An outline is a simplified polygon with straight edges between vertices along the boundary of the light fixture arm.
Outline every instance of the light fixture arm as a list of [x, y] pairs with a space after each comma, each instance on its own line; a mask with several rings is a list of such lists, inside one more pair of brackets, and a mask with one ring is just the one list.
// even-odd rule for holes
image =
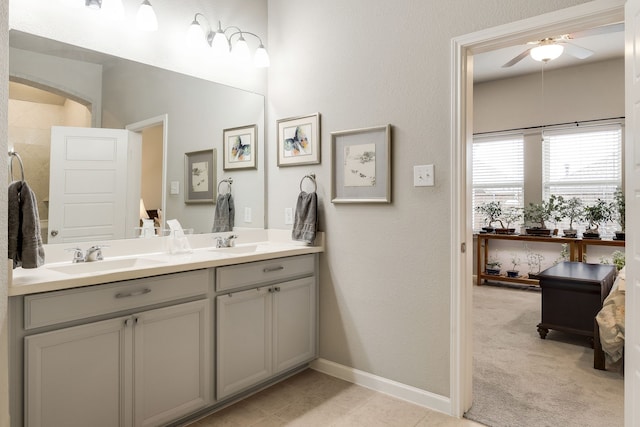
[[248, 34], [253, 36], [257, 38], [259, 41], [260, 46], [263, 46], [263, 43], [260, 37], [254, 33], [247, 31], [243, 31], [240, 29], [236, 27], [234, 27], [238, 29], [239, 30], [233, 33], [229, 36], [229, 40], [231, 41], [232, 37], [239, 34], [241, 36], [238, 38], [244, 38], [243, 36], [244, 34]]

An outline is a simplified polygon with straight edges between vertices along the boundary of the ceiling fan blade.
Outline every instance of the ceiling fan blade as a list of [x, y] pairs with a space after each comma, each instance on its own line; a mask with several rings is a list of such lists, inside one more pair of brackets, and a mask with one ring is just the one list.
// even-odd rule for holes
[[615, 24], [605, 25], [589, 29], [583, 30], [568, 34], [568, 39], [574, 39], [605, 34], [624, 31], [624, 23], [620, 22]]
[[502, 64], [502, 68], [507, 68], [512, 66], [519, 62], [523, 59], [528, 56], [531, 49], [532, 48], [529, 48], [524, 51], [503, 65]]
[[567, 42], [562, 43], [565, 47], [565, 52], [572, 56], [573, 56], [579, 59], [584, 59], [591, 56], [594, 52], [590, 50], [580, 46]]

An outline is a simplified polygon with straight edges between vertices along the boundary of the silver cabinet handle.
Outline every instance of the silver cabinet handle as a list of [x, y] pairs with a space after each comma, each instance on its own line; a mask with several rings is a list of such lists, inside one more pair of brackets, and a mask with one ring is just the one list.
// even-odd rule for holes
[[117, 293], [114, 298], [119, 298], [117, 299], [124, 298], [138, 296], [146, 294], [151, 292], [151, 289], [147, 288], [141, 290], [123, 293]]
[[276, 266], [274, 267], [265, 267], [263, 270], [264, 273], [272, 272], [282, 270], [285, 268], [282, 266]]

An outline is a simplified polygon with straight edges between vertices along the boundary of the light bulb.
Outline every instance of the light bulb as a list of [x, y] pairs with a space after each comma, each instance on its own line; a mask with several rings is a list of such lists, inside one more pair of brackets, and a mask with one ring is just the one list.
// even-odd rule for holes
[[136, 21], [138, 29], [145, 31], [156, 31], [158, 28], [158, 24], [156, 16], [152, 6], [148, 0], [144, 0], [141, 5], [137, 13]]
[[270, 60], [267, 52], [265, 48], [261, 43], [254, 55], [254, 65], [257, 67], [261, 68], [265, 68], [270, 66]]
[[213, 50], [215, 56], [220, 57], [225, 56], [229, 54], [229, 49], [230, 47], [229, 42], [223, 31], [219, 28], [216, 32], [212, 42], [212, 46]]
[[240, 63], [249, 63], [251, 58], [248, 45], [246, 41], [241, 34], [239, 40], [235, 44], [232, 49], [232, 54], [234, 58]]
[[189, 27], [187, 33], [187, 42], [190, 47], [200, 49], [208, 47], [208, 44], [205, 35], [205, 33], [201, 25], [200, 25], [195, 18]]
[[559, 57], [563, 52], [564, 48], [561, 44], [549, 43], [547, 44], [542, 44], [530, 50], [530, 54], [533, 59], [537, 61], [543, 62], [547, 62], [555, 59]]

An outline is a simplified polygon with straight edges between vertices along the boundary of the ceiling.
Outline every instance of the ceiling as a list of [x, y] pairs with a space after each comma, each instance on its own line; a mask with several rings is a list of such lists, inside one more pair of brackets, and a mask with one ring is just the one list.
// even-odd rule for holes
[[[529, 55], [513, 66], [506, 68], [501, 67], [507, 62], [532, 46], [532, 45], [521, 44], [474, 55], [474, 83], [477, 83], [540, 72], [544, 63], [533, 60]], [[582, 36], [577, 35], [570, 43], [586, 48], [595, 52], [590, 57], [583, 59], [578, 59], [564, 52], [559, 58], [548, 62], [545, 66], [545, 71], [549, 70], [605, 60], [624, 56], [624, 29], [622, 24], [615, 24], [608, 27], [610, 31], [600, 35]], [[561, 34], [554, 34], [549, 36], [558, 36]]]

